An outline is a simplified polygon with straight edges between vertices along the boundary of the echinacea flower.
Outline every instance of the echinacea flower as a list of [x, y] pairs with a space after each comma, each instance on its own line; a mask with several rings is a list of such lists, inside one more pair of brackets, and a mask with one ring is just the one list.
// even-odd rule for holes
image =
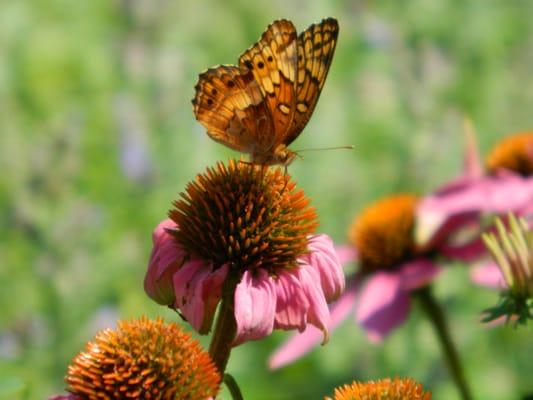
[[512, 213], [508, 219], [509, 228], [507, 229], [501, 219], [496, 219], [497, 234], [493, 233], [487, 233], [483, 235], [483, 239], [493, 258], [502, 278], [502, 284], [501, 300], [498, 305], [487, 310], [488, 314], [484, 321], [488, 322], [504, 316], [508, 319], [516, 318], [516, 322], [524, 324], [533, 317], [533, 232], [524, 218], [517, 219]]
[[325, 235], [313, 234], [317, 225], [316, 214], [302, 190], [298, 190], [288, 174], [277, 168], [273, 169], [231, 160], [227, 166], [221, 163], [201, 174], [186, 189], [169, 213], [170, 219], [162, 222], [155, 230], [153, 236], [154, 245], [145, 281], [145, 290], [153, 300], [176, 309], [202, 335], [210, 331], [218, 304], [226, 297], [231, 298], [230, 307], [235, 319], [235, 334], [231, 341], [234, 346], [249, 340], [256, 340], [268, 335], [275, 329], [296, 329], [303, 331], [309, 323], [315, 326], [322, 332], [323, 342], [327, 341], [330, 315], [326, 304], [338, 298], [344, 288], [344, 276], [331, 239]]
[[478, 233], [482, 230], [480, 218], [487, 214], [504, 214], [510, 211], [517, 215], [525, 215], [533, 213], [533, 132], [524, 132], [506, 137], [490, 151], [485, 162], [485, 172], [481, 164], [473, 129], [467, 129], [467, 143], [465, 171], [462, 177], [453, 180], [422, 201], [418, 208], [417, 217], [421, 222], [416, 234], [418, 246], [435, 245], [429, 242], [437, 240], [442, 236], [439, 231], [445, 230], [451, 225], [466, 225], [465, 220], [470, 221], [475, 228], [476, 233], [470, 242], [458, 247], [449, 249], [443, 248], [443, 253], [460, 254], [464, 258], [474, 259], [486, 251]]
[[93, 342], [88, 342], [86, 351], [78, 354], [69, 366], [66, 380], [70, 394], [54, 398], [67, 400], [86, 399], [90, 400], [105, 399], [153, 398], [192, 399], [204, 400], [215, 397], [219, 390], [221, 378], [208, 353], [201, 348], [199, 342], [191, 338], [190, 334], [184, 332], [180, 326], [174, 323], [167, 324], [160, 319], [153, 321], [145, 318], [119, 322], [117, 330], [108, 329], [98, 333]]
[[410, 378], [396, 378], [392, 380], [387, 378], [382, 380], [365, 382], [359, 382], [355, 381], [348, 385], [344, 385], [335, 389], [333, 397], [325, 397], [324, 400], [368, 400], [372, 399], [379, 400], [427, 400], [431, 399], [431, 392], [424, 390], [422, 385]]
[[[405, 321], [410, 309], [410, 292], [427, 285], [438, 275], [440, 268], [428, 254], [418, 252], [414, 241], [415, 213], [418, 198], [410, 194], [398, 194], [380, 200], [366, 208], [355, 220], [350, 230], [350, 235], [352, 251], [342, 248], [342, 253], [356, 258], [361, 269], [339, 300], [331, 307], [332, 323], [330, 329], [334, 328], [351, 313], [355, 305], [355, 319], [365, 330], [370, 341], [379, 342], [393, 329]], [[300, 335], [295, 335], [271, 356], [269, 362], [270, 368], [278, 368], [300, 357], [318, 343], [319, 337], [314, 329], [310, 328]], [[343, 259], [343, 262], [355, 261], [352, 259]]]

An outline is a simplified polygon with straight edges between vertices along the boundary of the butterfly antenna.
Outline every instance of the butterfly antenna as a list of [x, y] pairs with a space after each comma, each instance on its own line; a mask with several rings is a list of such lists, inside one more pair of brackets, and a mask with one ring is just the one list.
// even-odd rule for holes
[[[327, 147], [323, 148], [309, 148], [305, 149], [295, 150], [293, 151], [298, 154], [298, 153], [302, 152], [313, 151], [332, 150], [336, 150], [343, 149], [351, 150], [355, 148], [354, 145], [346, 145], [344, 146]], [[302, 158], [304, 157], [298, 156]]]

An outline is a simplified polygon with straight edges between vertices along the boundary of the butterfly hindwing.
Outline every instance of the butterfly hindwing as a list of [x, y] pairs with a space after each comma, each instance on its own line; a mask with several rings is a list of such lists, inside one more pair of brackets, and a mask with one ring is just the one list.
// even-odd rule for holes
[[198, 83], [196, 87], [196, 95], [193, 101], [193, 110], [198, 120], [206, 127], [208, 135], [216, 141], [226, 145], [235, 150], [243, 152], [251, 152], [257, 144], [259, 137], [267, 138], [269, 132], [273, 130], [269, 112], [265, 104], [261, 89], [250, 72], [235, 66], [226, 66], [222, 65], [208, 70], [200, 74]]

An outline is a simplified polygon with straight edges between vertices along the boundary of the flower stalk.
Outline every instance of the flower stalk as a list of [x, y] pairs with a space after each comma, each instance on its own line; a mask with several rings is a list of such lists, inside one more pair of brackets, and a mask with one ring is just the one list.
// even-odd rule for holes
[[231, 395], [233, 400], [243, 400], [243, 397], [239, 387], [236, 381], [233, 377], [233, 376], [227, 373], [226, 373], [223, 380], [227, 387]]
[[458, 352], [452, 340], [449, 328], [442, 308], [432, 294], [430, 286], [426, 286], [415, 291], [414, 294], [428, 319], [431, 323], [436, 333], [442, 349], [448, 369], [460, 393], [463, 400], [470, 400], [473, 398], [465, 376]]
[[236, 335], [237, 327], [234, 310], [234, 297], [235, 289], [238, 283], [238, 279], [232, 277], [227, 279], [224, 284], [221, 304], [219, 312], [216, 320], [215, 327], [211, 342], [209, 348], [209, 353], [215, 364], [221, 376], [223, 376], [230, 356], [233, 341]]

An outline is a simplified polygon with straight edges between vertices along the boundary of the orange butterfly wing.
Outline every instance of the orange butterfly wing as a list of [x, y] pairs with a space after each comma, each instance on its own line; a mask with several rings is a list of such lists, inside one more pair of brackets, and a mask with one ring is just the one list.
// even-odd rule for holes
[[216, 141], [238, 151], [251, 153], [258, 144], [258, 136], [264, 138], [273, 130], [272, 122], [261, 91], [252, 74], [235, 66], [219, 66], [199, 74], [199, 81], [196, 87], [196, 95], [192, 102], [195, 116], [207, 130], [208, 135]]
[[256, 153], [263, 155], [274, 150], [283, 140], [292, 123], [295, 107], [295, 86], [297, 71], [297, 36], [295, 28], [291, 21], [279, 20], [270, 24], [257, 43], [244, 52], [239, 59], [239, 65], [251, 71], [260, 87], [273, 122], [274, 131], [268, 133], [269, 139], [260, 140], [261, 145], [256, 148]]
[[333, 57], [336, 46], [339, 29], [337, 20], [333, 18], [327, 18], [317, 24], [313, 24], [298, 36], [298, 66], [296, 86], [296, 96], [295, 113], [292, 124], [285, 137], [283, 143], [288, 145], [297, 138], [308, 122], [313, 112], [325, 82]]
[[283, 162], [292, 153], [284, 148], [301, 133], [310, 118], [315, 107], [329, 69], [335, 48], [338, 31], [338, 25], [336, 19], [328, 18], [317, 24], [312, 25], [298, 37], [292, 22], [285, 20], [274, 21], [266, 30], [258, 41], [239, 57], [239, 66], [219, 66], [208, 70], [200, 74], [193, 103], [193, 109], [196, 117], [205, 127], [209, 136], [218, 142], [238, 151], [250, 153], [253, 161], [270, 164]]

